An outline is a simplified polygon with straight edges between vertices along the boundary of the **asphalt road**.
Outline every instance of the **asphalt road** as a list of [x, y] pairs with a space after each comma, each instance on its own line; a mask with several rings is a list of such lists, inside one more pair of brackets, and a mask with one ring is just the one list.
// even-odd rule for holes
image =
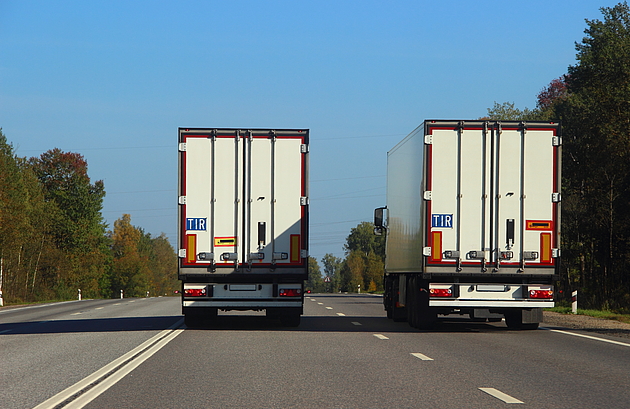
[[[178, 298], [161, 298], [83, 301], [0, 311], [0, 408], [32, 408], [56, 395], [63, 400], [45, 403], [49, 407], [126, 408], [494, 408], [513, 404], [535, 408], [630, 408], [630, 344], [623, 339], [600, 336], [596, 340], [543, 329], [532, 331], [509, 331], [503, 323], [474, 323], [461, 319], [446, 318], [432, 331], [419, 331], [385, 318], [380, 298], [368, 295], [314, 295], [307, 298], [301, 326], [287, 329], [260, 313], [221, 313], [212, 328], [188, 329], [182, 324]], [[77, 389], [62, 392], [78, 382]]]

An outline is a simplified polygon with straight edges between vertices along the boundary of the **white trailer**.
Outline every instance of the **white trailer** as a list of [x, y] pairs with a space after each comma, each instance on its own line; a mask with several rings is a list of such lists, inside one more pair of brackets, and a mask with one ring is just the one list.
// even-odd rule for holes
[[309, 131], [305, 129], [290, 130], [254, 129], [224, 129], [179, 128], [179, 211], [178, 218], [179, 278], [182, 282], [182, 310], [187, 326], [197, 326], [216, 316], [219, 310], [265, 310], [268, 317], [280, 319], [285, 326], [298, 326], [303, 309], [303, 287], [308, 274], [308, 155]]
[[467, 314], [473, 319], [505, 320], [509, 328], [535, 329], [542, 320], [542, 308], [554, 306], [553, 293], [560, 261], [560, 169], [561, 147], [560, 125], [555, 122], [516, 122], [427, 120], [388, 153], [387, 174], [387, 206], [375, 210], [376, 234], [387, 231], [384, 305], [389, 318], [399, 321], [408, 321], [412, 327], [423, 328], [432, 325], [438, 314]]

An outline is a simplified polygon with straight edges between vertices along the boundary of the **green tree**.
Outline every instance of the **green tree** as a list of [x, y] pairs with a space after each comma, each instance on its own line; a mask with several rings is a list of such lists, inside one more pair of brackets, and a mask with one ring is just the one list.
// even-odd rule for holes
[[131, 216], [124, 213], [122, 217], [114, 222], [114, 229], [110, 234], [112, 242], [112, 248], [113, 258], [111, 274], [111, 284], [114, 297], [117, 297], [121, 290], [123, 291], [125, 296], [134, 297], [145, 296], [151, 285], [150, 278], [151, 272], [149, 266], [149, 256], [146, 250], [143, 246], [143, 232], [131, 224]]
[[330, 279], [330, 282], [327, 286], [327, 290], [334, 293], [340, 291], [341, 287], [341, 269], [344, 261], [340, 258], [336, 257], [331, 253], [327, 253], [321, 260], [321, 262], [324, 267], [324, 275]]
[[58, 208], [58, 212], [55, 216], [55, 222], [53, 234], [58, 247], [68, 250], [86, 253], [101, 241], [105, 231], [105, 226], [101, 214], [103, 199], [105, 195], [104, 184], [100, 180], [92, 184], [88, 174], [87, 163], [79, 153], [64, 152], [56, 148], [43, 153], [39, 158], [31, 158], [30, 163], [34, 171], [44, 188], [46, 200], [54, 202]]
[[177, 255], [173, 247], [168, 240], [166, 235], [163, 233], [159, 236], [151, 239], [150, 269], [152, 273], [152, 294], [161, 295], [173, 294], [180, 286], [177, 275]]
[[42, 186], [45, 200], [52, 204], [48, 209], [48, 214], [51, 220], [47, 233], [55, 249], [49, 260], [56, 260], [56, 265], [44, 265], [43, 276], [53, 281], [57, 297], [64, 299], [76, 297], [77, 289], [81, 289], [85, 297], [96, 297], [100, 295], [100, 284], [106, 273], [106, 262], [108, 255], [105, 236], [105, 226], [101, 213], [103, 198], [105, 194], [103, 182], [98, 180], [93, 185], [88, 175], [87, 163], [80, 154], [61, 151], [55, 148], [44, 153], [38, 158], [31, 158], [28, 163]]
[[366, 270], [364, 256], [360, 251], [354, 250], [347, 256], [341, 271], [342, 279], [342, 287], [345, 291], [352, 292], [357, 292], [360, 287], [364, 291], [366, 290], [365, 285], [364, 274]]
[[[383, 291], [382, 279], [384, 271], [385, 245], [385, 235], [378, 236], [374, 234], [374, 224], [370, 222], [361, 222], [354, 228], [352, 228], [344, 246], [347, 256], [345, 262], [346, 269], [342, 268], [342, 286], [349, 289], [354, 292], [360, 283], [363, 291]], [[356, 259], [360, 256], [361, 260]]]
[[374, 252], [379, 257], [384, 258], [385, 252], [385, 235], [378, 236], [374, 234], [374, 224], [370, 222], [361, 222], [354, 228], [352, 228], [350, 233], [346, 240], [346, 244], [344, 244], [344, 249], [347, 255], [353, 251], [358, 251], [367, 258], [370, 252]]
[[576, 45], [577, 63], [569, 68], [565, 79], [567, 88], [565, 95], [552, 105], [551, 112], [563, 120], [564, 180], [563, 195], [563, 232], [566, 248], [563, 258], [568, 278], [584, 290], [581, 299], [596, 307], [621, 308], [630, 300], [630, 206], [630, 80], [630, 9], [624, 1], [613, 7], [600, 8], [604, 20], [587, 20], [586, 36]]
[[308, 260], [308, 264], [309, 274], [308, 280], [305, 285], [305, 289], [313, 292], [320, 293], [325, 292], [325, 288], [324, 283], [319, 264], [315, 258], [309, 256]]
[[483, 119], [502, 121], [520, 121], [535, 120], [538, 115], [537, 111], [526, 108], [522, 110], [516, 108], [514, 102], [505, 102], [500, 104], [495, 101], [493, 107], [487, 109], [487, 116], [482, 118]]
[[47, 232], [51, 223], [51, 215], [54, 211], [55, 205], [44, 200], [43, 190], [28, 163], [14, 154], [12, 146], [0, 129], [0, 287], [4, 293], [4, 297], [8, 302], [29, 301], [54, 298], [55, 282], [51, 283], [46, 280], [46, 264], [55, 257]]

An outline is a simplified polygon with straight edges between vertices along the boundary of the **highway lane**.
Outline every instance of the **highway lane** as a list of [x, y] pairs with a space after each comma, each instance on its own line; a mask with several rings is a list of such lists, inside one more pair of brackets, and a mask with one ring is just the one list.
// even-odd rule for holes
[[136, 408], [233, 407], [316, 407], [327, 408], [406, 407], [477, 408], [500, 407], [512, 402], [538, 408], [630, 407], [629, 348], [545, 331], [511, 331], [502, 324], [472, 323], [466, 320], [446, 319], [433, 331], [417, 331], [402, 323], [395, 323], [385, 318], [380, 297], [349, 295], [314, 295], [306, 299], [306, 313], [298, 329], [280, 328], [260, 317], [239, 317], [223, 318], [211, 329], [185, 331], [134, 372], [86, 407], [91, 408], [122, 407]]
[[0, 310], [0, 408], [32, 408], [55, 394], [87, 376], [181, 319], [178, 298], [162, 298], [107, 300], [88, 300]]
[[[185, 329], [131, 372], [86, 406], [90, 408], [132, 408], [251, 407], [258, 408], [311, 407], [334, 408], [397, 407], [488, 408], [501, 407], [513, 402], [529, 407], [552, 408], [630, 407], [630, 347], [570, 336], [545, 330], [529, 331], [509, 331], [503, 323], [472, 323], [466, 320], [447, 318], [433, 331], [418, 331], [403, 323], [395, 323], [385, 318], [380, 298], [368, 295], [315, 295], [307, 297], [302, 324], [297, 328], [283, 328], [258, 313], [222, 313], [215, 325], [206, 329]], [[142, 308], [120, 309], [124, 316], [114, 321], [134, 320], [135, 331], [118, 322], [116, 331], [91, 331], [87, 339], [74, 322], [74, 330], [52, 334], [79, 343], [118, 344], [106, 353], [101, 350], [87, 366], [94, 370], [166, 328], [179, 318], [176, 298], [136, 301]], [[27, 389], [41, 398], [52, 390], [61, 391], [58, 381], [53, 388], [46, 384], [53, 374], [43, 367], [40, 383], [30, 381]], [[33, 348], [51, 334], [31, 331], [24, 334], [0, 334], [1, 357], [8, 337], [34, 337]], [[156, 322], [144, 331], [136, 327], [153, 317]], [[73, 383], [66, 378], [72, 370], [57, 374], [66, 386]], [[74, 376], [73, 381], [92, 372], [87, 369]], [[0, 313], [0, 332], [5, 325], [5, 316]], [[62, 314], [58, 320], [72, 321]], [[18, 359], [32, 360], [27, 354]], [[16, 380], [11, 377], [10, 384], [13, 388]], [[32, 362], [27, 367], [38, 366]]]

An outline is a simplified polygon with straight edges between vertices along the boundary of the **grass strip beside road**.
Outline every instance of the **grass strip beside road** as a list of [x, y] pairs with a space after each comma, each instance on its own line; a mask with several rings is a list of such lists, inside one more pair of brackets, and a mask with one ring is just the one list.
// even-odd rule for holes
[[[630, 324], [630, 314], [623, 314], [609, 311], [605, 311], [585, 309], [577, 309], [577, 315], [583, 315], [603, 319], [614, 320], [629, 324]], [[571, 307], [555, 307], [553, 308], [545, 309], [546, 311], [550, 311], [563, 314], [572, 314], [572, 310]]]

